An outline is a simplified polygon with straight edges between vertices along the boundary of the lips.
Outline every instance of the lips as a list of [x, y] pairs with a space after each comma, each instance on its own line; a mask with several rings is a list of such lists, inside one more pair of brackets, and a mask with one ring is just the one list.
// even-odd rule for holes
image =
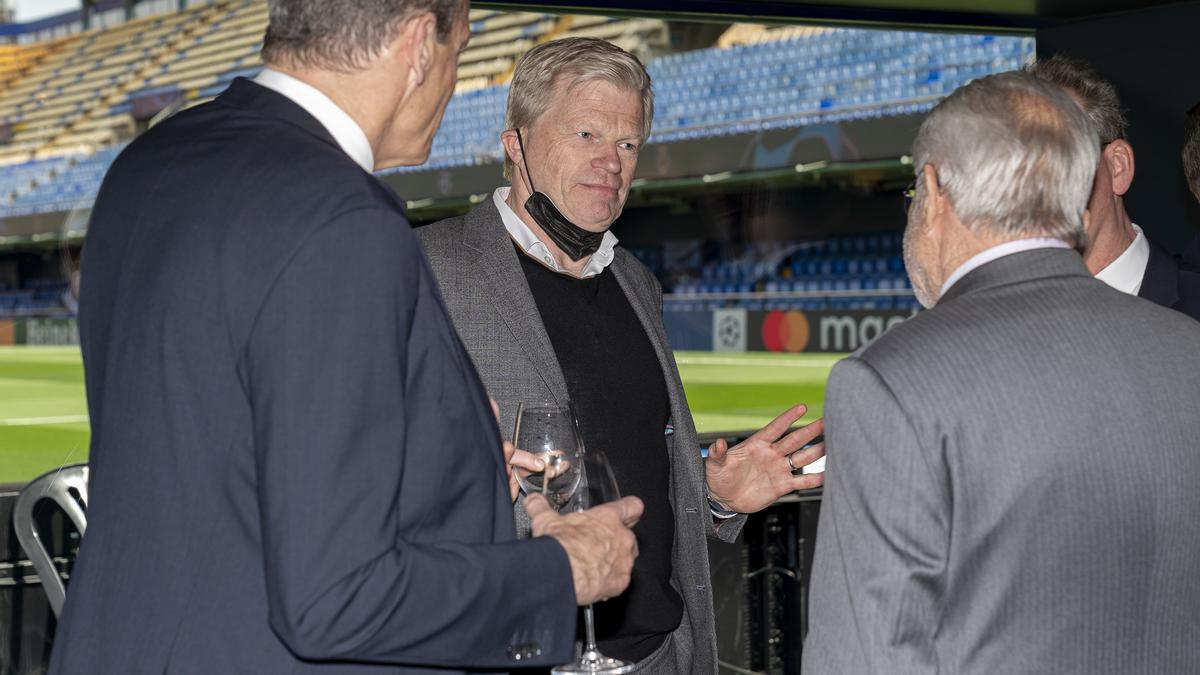
[[606, 185], [590, 184], [581, 184], [581, 186], [587, 189], [603, 193], [610, 196], [615, 197], [618, 195], [618, 188]]

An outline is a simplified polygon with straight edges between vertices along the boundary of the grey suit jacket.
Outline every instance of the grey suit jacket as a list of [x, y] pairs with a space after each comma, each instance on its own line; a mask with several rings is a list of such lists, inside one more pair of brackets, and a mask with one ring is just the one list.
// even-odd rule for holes
[[911, 319], [834, 368], [827, 391], [828, 467], [810, 595], [811, 630], [805, 644], [804, 673], [819, 673], [1034, 673], [1200, 673], [1200, 359], [1200, 324], [1184, 315], [1116, 291], [1090, 277], [1076, 252], [1044, 249], [1009, 255], [973, 270], [952, 287], [936, 307]]
[[[490, 197], [469, 214], [417, 229], [417, 234], [436, 275], [452, 320], [488, 391], [500, 404], [502, 432], [510, 438], [519, 401], [551, 400], [563, 403], [569, 400], [566, 384], [511, 240]], [[742, 515], [715, 527], [707, 503], [700, 447], [670, 346], [661, 319], [661, 287], [648, 269], [620, 247], [610, 267], [644, 327], [660, 361], [669, 395], [674, 433], [667, 444], [671, 459], [671, 501], [677, 517], [673, 559], [673, 581], [684, 602], [684, 615], [670, 642], [678, 673], [716, 672], [716, 646], [706, 536], [733, 541], [745, 520]], [[518, 505], [518, 528], [527, 532], [527, 517]]]

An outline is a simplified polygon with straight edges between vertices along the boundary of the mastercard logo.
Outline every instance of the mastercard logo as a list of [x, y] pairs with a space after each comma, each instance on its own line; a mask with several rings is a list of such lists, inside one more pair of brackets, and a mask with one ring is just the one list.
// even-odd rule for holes
[[762, 338], [764, 346], [767, 350], [775, 352], [802, 352], [806, 347], [810, 337], [810, 327], [808, 319], [803, 312], [796, 310], [788, 311], [773, 311], [767, 314], [762, 325]]

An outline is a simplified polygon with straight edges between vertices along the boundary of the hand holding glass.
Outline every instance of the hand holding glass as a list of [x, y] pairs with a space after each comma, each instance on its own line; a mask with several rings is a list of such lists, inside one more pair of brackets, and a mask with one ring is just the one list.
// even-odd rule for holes
[[582, 448], [571, 409], [547, 403], [526, 404], [521, 402], [518, 409], [514, 440], [515, 447], [533, 454], [544, 462], [544, 471], [536, 472], [520, 467], [512, 467], [521, 487], [527, 494], [535, 492], [543, 494], [554, 508], [560, 509], [568, 503], [579, 487], [581, 472], [578, 458]]

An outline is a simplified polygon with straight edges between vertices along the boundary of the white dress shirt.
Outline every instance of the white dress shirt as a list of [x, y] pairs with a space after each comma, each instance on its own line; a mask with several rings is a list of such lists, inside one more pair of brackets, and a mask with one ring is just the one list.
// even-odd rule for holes
[[[511, 187], [496, 188], [493, 194], [493, 201], [500, 214], [506, 230], [526, 254], [542, 262], [556, 272], [565, 273], [559, 266], [548, 248], [506, 203]], [[596, 252], [591, 255], [582, 273], [581, 278], [588, 278], [600, 274], [614, 260], [614, 249], [619, 239], [609, 231], [605, 231], [600, 246]]]
[[292, 76], [266, 67], [253, 80], [256, 84], [272, 90], [290, 99], [319, 121], [326, 129], [345, 153], [367, 172], [373, 172], [374, 168], [373, 152], [367, 137], [359, 125], [329, 97], [316, 88]]
[[1053, 238], [1030, 238], [1010, 241], [988, 248], [972, 257], [959, 266], [947, 279], [943, 285], [939, 297], [943, 297], [950, 288], [967, 274], [977, 268], [987, 263], [1006, 256], [1021, 252], [1044, 248], [1071, 248], [1069, 244], [1061, 240]]
[[1135, 239], [1120, 256], [1095, 275], [1099, 279], [1115, 289], [1131, 295], [1137, 295], [1140, 290], [1150, 256], [1150, 245], [1141, 228], [1133, 224], [1136, 234]]

